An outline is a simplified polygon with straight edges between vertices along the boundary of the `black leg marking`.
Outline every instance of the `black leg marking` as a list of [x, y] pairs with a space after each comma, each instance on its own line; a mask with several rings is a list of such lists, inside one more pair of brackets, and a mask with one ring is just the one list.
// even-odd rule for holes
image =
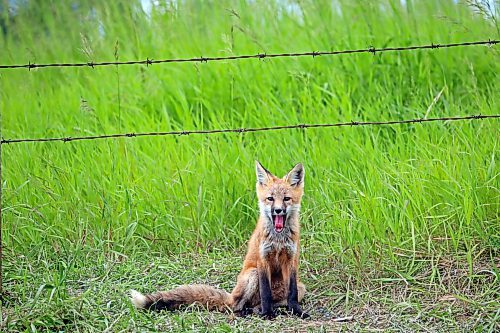
[[298, 302], [298, 298], [297, 277], [296, 270], [293, 270], [290, 275], [289, 287], [288, 298], [287, 300], [288, 302], [287, 310], [291, 312], [293, 314], [302, 318], [308, 318], [309, 316], [308, 314], [302, 311], [301, 307]]
[[267, 319], [271, 319], [275, 317], [273, 310], [272, 303], [272, 295], [270, 283], [268, 275], [265, 270], [260, 269], [258, 272], [259, 278], [259, 289], [261, 300], [261, 308], [260, 315]]
[[245, 307], [240, 311], [236, 312], [236, 315], [240, 317], [246, 317], [253, 314], [254, 312], [253, 308], [249, 307]]

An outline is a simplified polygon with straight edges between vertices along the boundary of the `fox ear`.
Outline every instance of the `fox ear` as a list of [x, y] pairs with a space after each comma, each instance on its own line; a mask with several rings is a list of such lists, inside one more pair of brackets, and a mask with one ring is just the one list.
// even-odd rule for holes
[[272, 174], [266, 169], [261, 165], [259, 161], [256, 161], [256, 170], [257, 180], [258, 184], [262, 185], [266, 185], [272, 177]]
[[304, 181], [304, 169], [303, 164], [299, 163], [294, 166], [294, 168], [286, 175], [285, 180], [292, 186], [294, 186], [303, 185]]

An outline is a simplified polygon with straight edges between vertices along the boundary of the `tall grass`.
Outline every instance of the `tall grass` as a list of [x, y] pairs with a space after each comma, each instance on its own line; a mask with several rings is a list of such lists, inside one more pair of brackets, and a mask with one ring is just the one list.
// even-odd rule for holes
[[[329, 316], [355, 313], [357, 322], [347, 329], [376, 328], [402, 330], [494, 330], [498, 325], [498, 279], [499, 217], [498, 120], [383, 126], [197, 136], [138, 138], [79, 142], [2, 145], [4, 289], [0, 327], [12, 331], [66, 331], [242, 330], [321, 329], [324, 309]], [[381, 120], [499, 113], [498, 46], [393, 53], [234, 61], [225, 63], [167, 64], [161, 65], [0, 71], [1, 135], [5, 138], [88, 135], [135, 132], [269, 126], [286, 124]], [[139, 1], [62, 1], [4, 1], [0, 7], [0, 62], [4, 64], [149, 59], [345, 49], [499, 39], [496, 13], [478, 10], [484, 1], [425, 0], [319, 1], [160, 1], [146, 13]], [[299, 161], [306, 167], [306, 191], [303, 203], [301, 275], [309, 290], [305, 306], [316, 321], [303, 325], [294, 319], [271, 322], [229, 320], [223, 315], [196, 312], [153, 315], [133, 311], [123, 292], [130, 288], [148, 291], [188, 282], [212, 283], [230, 290], [256, 217], [254, 159], [281, 176]], [[20, 4], [9, 12], [6, 4]]]
[[[87, 142], [7, 145], [3, 147], [4, 241], [7, 252], [30, 255], [61, 248], [72, 250], [89, 247], [126, 254], [156, 246], [172, 253], [218, 248], [233, 249], [244, 246], [257, 217], [253, 160], [257, 159], [280, 176], [299, 160], [306, 166], [306, 191], [303, 214], [304, 244], [322, 244], [325, 252], [356, 262], [382, 253], [398, 262], [397, 249], [455, 254], [485, 249], [499, 250], [498, 121], [486, 121], [363, 128], [322, 129], [205, 137], [143, 138]], [[246, 60], [223, 63], [109, 67], [2, 71], [0, 75], [3, 138], [69, 136], [109, 133], [243, 127], [359, 120], [388, 120], [422, 117], [440, 91], [444, 90], [428, 116], [498, 113], [498, 52], [495, 47], [472, 47], [429, 51], [292, 59]], [[30, 1], [28, 7], [20, 7], [8, 20], [5, 11], [6, 33], [1, 35], [0, 63], [120, 60], [175, 57], [210, 56], [266, 52], [306, 51], [454, 42], [498, 37], [496, 25], [460, 2], [449, 1], [342, 1], [189, 1], [167, 2], [145, 13], [138, 1], [89, 2], [59, 1]]]

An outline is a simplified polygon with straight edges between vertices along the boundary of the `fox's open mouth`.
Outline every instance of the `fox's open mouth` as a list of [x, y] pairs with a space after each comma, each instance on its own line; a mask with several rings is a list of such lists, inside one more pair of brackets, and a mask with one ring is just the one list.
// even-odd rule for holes
[[286, 215], [282, 214], [284, 215], [272, 215], [273, 222], [275, 231], [278, 233], [282, 232], [284, 228], [284, 224], [286, 219]]

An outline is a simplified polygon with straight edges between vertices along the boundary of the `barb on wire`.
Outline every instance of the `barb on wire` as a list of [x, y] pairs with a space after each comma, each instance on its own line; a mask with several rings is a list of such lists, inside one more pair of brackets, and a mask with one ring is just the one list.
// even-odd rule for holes
[[436, 44], [399, 47], [395, 47], [375, 48], [373, 45], [365, 49], [359, 49], [332, 51], [318, 51], [298, 53], [285, 53], [269, 54], [261, 53], [253, 55], [242, 55], [218, 57], [181, 58], [176, 58], [157, 60], [150, 59], [149, 57], [145, 60], [123, 61], [106, 62], [64, 63], [57, 63], [35, 64], [28, 61], [28, 64], [8, 65], [0, 65], [0, 69], [28, 68], [28, 70], [36, 68], [59, 67], [89, 67], [94, 68], [97, 66], [122, 65], [133, 65], [142, 64], [148, 67], [153, 64], [166, 63], [196, 62], [223, 61], [242, 59], [260, 59], [269, 58], [290, 57], [311, 56], [314, 58], [321, 55], [335, 55], [361, 53], [372, 53], [374, 56], [376, 53], [396, 51], [406, 51], [428, 49], [439, 49], [465, 46], [486, 45], [497, 45], [500, 41], [488, 39], [487, 41], [479, 41], [443, 44]]
[[0, 144], [9, 144], [35, 142], [52, 142], [57, 141], [68, 142], [86, 140], [91, 140], [115, 138], [131, 138], [149, 136], [171, 136], [197, 134], [206, 134], [204, 135], [223, 133], [237, 133], [244, 134], [252, 132], [273, 131], [277, 130], [294, 129], [322, 128], [351, 126], [370, 126], [389, 125], [432, 122], [443, 121], [477, 120], [491, 118], [500, 118], [500, 113], [493, 115], [475, 115], [451, 117], [431, 118], [423, 118], [389, 121], [357, 121], [321, 124], [307, 124], [289, 125], [269, 127], [251, 128], [219, 129], [209, 130], [176, 131], [160, 132], [126, 133], [122, 134], [100, 135], [90, 136], [72, 137], [38, 138], [1, 139]]

